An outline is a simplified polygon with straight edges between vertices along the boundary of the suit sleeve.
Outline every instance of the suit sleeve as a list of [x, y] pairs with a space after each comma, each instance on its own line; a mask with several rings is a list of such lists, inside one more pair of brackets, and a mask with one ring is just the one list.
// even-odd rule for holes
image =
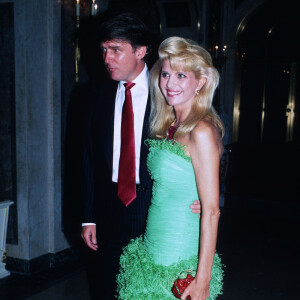
[[83, 149], [82, 153], [83, 173], [83, 216], [82, 223], [95, 223], [94, 196], [94, 186], [93, 153], [93, 140], [92, 136], [93, 132], [92, 128], [93, 118], [93, 94], [91, 94], [89, 98], [89, 102], [85, 118], [84, 127]]

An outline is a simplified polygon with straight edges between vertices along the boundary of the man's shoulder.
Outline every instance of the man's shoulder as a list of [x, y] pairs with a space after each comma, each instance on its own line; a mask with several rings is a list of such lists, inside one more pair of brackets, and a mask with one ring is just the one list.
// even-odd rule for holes
[[104, 81], [103, 81], [100, 83], [96, 84], [91, 88], [90, 95], [93, 98], [99, 99], [106, 95], [110, 93], [115, 93], [117, 89], [118, 85], [118, 83], [119, 82], [108, 79]]

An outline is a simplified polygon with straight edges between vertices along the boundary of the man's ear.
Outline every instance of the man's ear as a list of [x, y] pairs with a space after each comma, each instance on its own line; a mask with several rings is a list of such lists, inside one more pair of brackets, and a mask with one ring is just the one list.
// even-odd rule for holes
[[147, 47], [145, 46], [141, 46], [137, 48], [136, 51], [137, 58], [141, 60], [145, 57], [147, 51]]

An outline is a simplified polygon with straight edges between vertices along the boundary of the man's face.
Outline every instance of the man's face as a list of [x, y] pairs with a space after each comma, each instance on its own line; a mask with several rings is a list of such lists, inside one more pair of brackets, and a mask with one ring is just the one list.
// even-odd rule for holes
[[146, 47], [140, 47], [134, 50], [129, 42], [115, 39], [110, 41], [106, 41], [101, 44], [103, 59], [106, 67], [112, 79], [118, 81], [123, 81], [130, 82], [136, 78], [144, 68], [143, 56], [145, 55]]

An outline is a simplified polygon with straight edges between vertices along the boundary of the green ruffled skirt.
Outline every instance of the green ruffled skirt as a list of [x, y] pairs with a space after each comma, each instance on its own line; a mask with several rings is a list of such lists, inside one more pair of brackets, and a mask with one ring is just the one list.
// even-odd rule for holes
[[[117, 290], [118, 294], [117, 298], [125, 300], [129, 299], [134, 300], [165, 300], [176, 299], [171, 291], [174, 282], [182, 271], [187, 270], [197, 270], [198, 258], [196, 255], [190, 258], [168, 266], [158, 265], [155, 264], [147, 252], [144, 244], [143, 237], [138, 238], [133, 240], [126, 246], [120, 259], [120, 272], [117, 278], [118, 289]], [[213, 264], [209, 292], [210, 290], [210, 300], [216, 299], [217, 295], [222, 294], [222, 287], [223, 273], [221, 260], [216, 252]]]

